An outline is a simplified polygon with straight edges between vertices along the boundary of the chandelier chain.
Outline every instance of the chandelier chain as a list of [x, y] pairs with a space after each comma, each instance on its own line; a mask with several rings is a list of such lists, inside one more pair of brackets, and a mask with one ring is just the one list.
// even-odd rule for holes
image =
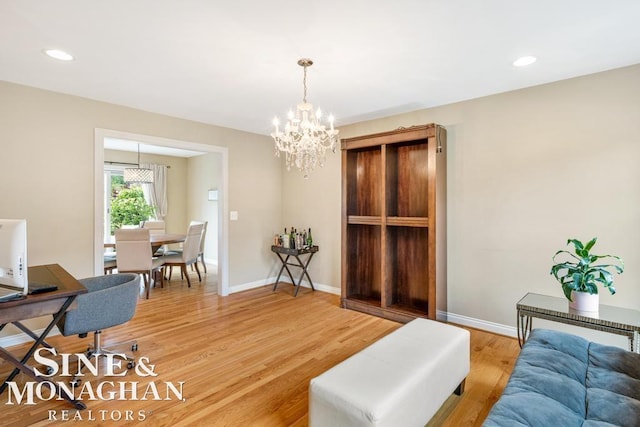
[[307, 103], [307, 65], [304, 65], [303, 84], [304, 91], [303, 94], [303, 102], [306, 103]]

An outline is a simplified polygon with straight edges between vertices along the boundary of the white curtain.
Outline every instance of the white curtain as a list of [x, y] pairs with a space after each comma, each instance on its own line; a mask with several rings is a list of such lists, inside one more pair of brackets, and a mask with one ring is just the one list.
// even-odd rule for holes
[[142, 164], [140, 167], [152, 169], [154, 176], [154, 182], [152, 183], [142, 185], [143, 190], [147, 203], [154, 207], [155, 211], [155, 216], [157, 220], [164, 220], [167, 213], [167, 173], [168, 167], [164, 165], [152, 164]]

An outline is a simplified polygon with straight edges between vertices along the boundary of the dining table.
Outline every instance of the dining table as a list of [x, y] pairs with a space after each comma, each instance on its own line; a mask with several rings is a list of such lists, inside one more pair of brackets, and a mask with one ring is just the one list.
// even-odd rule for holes
[[[150, 242], [152, 249], [152, 253], [154, 253], [161, 247], [165, 245], [171, 244], [180, 243], [184, 242], [186, 238], [186, 234], [166, 233], [160, 233], [156, 234], [150, 234]], [[115, 236], [111, 235], [105, 237], [104, 244], [104, 248], [115, 248]]]

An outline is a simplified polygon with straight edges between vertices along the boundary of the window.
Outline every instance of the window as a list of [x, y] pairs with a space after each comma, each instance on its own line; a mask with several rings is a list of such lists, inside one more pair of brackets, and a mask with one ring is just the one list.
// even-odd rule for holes
[[149, 220], [153, 216], [154, 210], [145, 200], [142, 188], [136, 184], [127, 184], [124, 180], [124, 167], [113, 165], [105, 165], [104, 174], [104, 230], [105, 236], [112, 235], [114, 230], [123, 226], [135, 226], [139, 225], [141, 221]]

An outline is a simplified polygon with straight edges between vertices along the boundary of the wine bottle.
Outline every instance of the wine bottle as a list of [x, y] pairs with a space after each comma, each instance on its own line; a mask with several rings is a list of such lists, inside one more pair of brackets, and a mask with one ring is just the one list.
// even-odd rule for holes
[[307, 240], [306, 242], [308, 247], [312, 247], [313, 245], [313, 240], [311, 230], [311, 228], [310, 227], [307, 236]]

